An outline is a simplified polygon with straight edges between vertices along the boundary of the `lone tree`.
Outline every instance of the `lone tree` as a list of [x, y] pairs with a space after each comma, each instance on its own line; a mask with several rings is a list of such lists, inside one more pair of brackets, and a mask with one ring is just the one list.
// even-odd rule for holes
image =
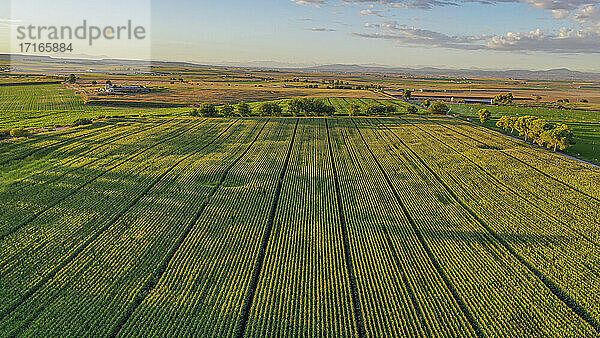
[[74, 74], [71, 74], [67, 77], [66, 82], [73, 84], [76, 83], [77, 78], [76, 77]]
[[478, 111], [479, 118], [482, 124], [488, 121], [491, 117], [491, 113], [487, 108], [486, 110], [485, 108]]
[[495, 96], [494, 101], [495, 104], [504, 105], [509, 105], [513, 103], [513, 94], [509, 92], [510, 93], [503, 94], [499, 94]]
[[197, 111], [200, 116], [205, 117], [215, 117], [219, 114], [218, 113], [217, 109], [213, 104], [205, 103], [199, 107]]
[[224, 104], [220, 109], [220, 113], [225, 117], [231, 117], [233, 114], [235, 110], [235, 109], [232, 105], [228, 104]]
[[423, 105], [426, 109], [427, 108], [431, 105], [431, 103], [429, 99], [428, 99], [424, 101]]
[[356, 116], [361, 114], [361, 109], [360, 105], [353, 103], [354, 104], [350, 104], [348, 109], [349, 115], [350, 116]]
[[445, 104], [441, 102], [434, 102], [429, 106], [428, 111], [433, 114], [437, 114], [444, 115], [448, 114], [450, 110], [448, 106]]
[[414, 114], [418, 113], [418, 108], [416, 106], [412, 105], [411, 105], [407, 107], [407, 113], [410, 114]]
[[403, 98], [407, 100], [410, 100], [412, 95], [412, 93], [409, 89], [405, 89], [403, 93]]
[[236, 112], [240, 117], [248, 116], [251, 114], [251, 110], [250, 106], [246, 103], [245, 102], [241, 102], [237, 104], [236, 108]]

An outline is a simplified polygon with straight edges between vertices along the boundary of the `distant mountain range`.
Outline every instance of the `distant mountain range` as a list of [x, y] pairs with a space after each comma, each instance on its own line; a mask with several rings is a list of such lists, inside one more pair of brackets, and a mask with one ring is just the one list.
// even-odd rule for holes
[[540, 71], [524, 70], [490, 70], [468, 69], [443, 69], [430, 67], [418, 68], [409, 68], [372, 66], [350, 65], [336, 64], [334, 65], [326, 65], [304, 68], [301, 69], [302, 71], [315, 72], [349, 73], [362, 74], [379, 74], [423, 76], [445, 76], [455, 78], [473, 77], [484, 78], [507, 78], [537, 80], [564, 80], [587, 81], [600, 81], [600, 73], [584, 72], [570, 70], [565, 68]]
[[[353, 65], [341, 64], [317, 65], [286, 63], [271, 61], [259, 61], [243, 63], [235, 62], [224, 62], [216, 64], [201, 64], [189, 62], [152, 61], [151, 64], [157, 66], [186, 67], [213, 67], [244, 68], [298, 72], [340, 73], [361, 74], [402, 75], [406, 76], [468, 78], [502, 78], [538, 80], [596, 81], [600, 81], [600, 73], [575, 71], [564, 68], [547, 70], [495, 70], [473, 69], [445, 69], [430, 67], [418, 68], [396, 67], [390, 67], [379, 65]], [[83, 66], [87, 66], [91, 69], [95, 66], [120, 66], [139, 67], [148, 66], [148, 61], [107, 59], [77, 58], [56, 58], [45, 56], [16, 55], [0, 54], [0, 60], [6, 60], [10, 59], [36, 61], [52, 64], [61, 64], [65, 72], [69, 71], [69, 64], [74, 66], [78, 69]]]

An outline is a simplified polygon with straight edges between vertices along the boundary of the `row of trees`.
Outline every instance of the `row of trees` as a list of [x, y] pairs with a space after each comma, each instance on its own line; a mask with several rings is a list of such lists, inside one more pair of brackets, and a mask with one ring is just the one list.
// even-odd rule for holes
[[299, 99], [292, 99], [288, 101], [289, 111], [295, 116], [303, 115], [306, 116], [329, 116], [333, 115], [336, 111], [334, 107], [326, 104], [321, 100], [306, 98]]
[[230, 117], [236, 115], [243, 117], [251, 115], [251, 107], [246, 103], [242, 102], [234, 106], [227, 104], [224, 105], [219, 108], [212, 104], [206, 103], [202, 104], [199, 108], [193, 109], [190, 113], [191, 116], [214, 117], [221, 116], [226, 117]]
[[519, 135], [524, 137], [525, 141], [531, 140], [540, 146], [546, 147], [555, 151], [558, 149], [563, 150], [575, 144], [572, 132], [566, 124], [558, 124], [532, 116], [522, 116], [518, 117], [502, 116], [496, 124], [497, 126], [513, 133], [517, 131]]
[[[206, 103], [201, 105], [190, 112], [190, 116], [213, 117], [228, 117], [237, 116], [244, 117], [253, 115], [264, 116], [281, 116], [283, 113], [283, 107], [276, 102], [266, 102], [262, 103], [253, 109], [246, 103], [242, 102], [234, 106], [229, 104], [218, 107], [212, 104]], [[334, 115], [336, 111], [335, 107], [327, 104], [322, 100], [310, 98], [300, 98], [287, 101], [288, 109], [291, 114], [295, 116], [330, 116]], [[361, 115], [374, 116], [380, 116], [391, 115], [398, 112], [398, 106], [391, 104], [386, 105], [373, 103], [363, 107], [355, 103], [348, 105], [348, 112], [350, 116], [357, 116]], [[444, 103], [436, 102], [430, 106], [430, 112], [437, 114], [445, 114], [450, 110]], [[418, 107], [411, 105], [407, 107], [407, 113], [412, 114], [418, 113]]]

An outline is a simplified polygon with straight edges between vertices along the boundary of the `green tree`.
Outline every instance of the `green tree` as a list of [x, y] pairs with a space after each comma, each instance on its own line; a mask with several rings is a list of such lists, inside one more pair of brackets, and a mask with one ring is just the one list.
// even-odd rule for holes
[[361, 106], [355, 103], [351, 103], [353, 104], [350, 104], [348, 109], [349, 115], [350, 116], [356, 116], [361, 114]]
[[515, 120], [514, 128], [518, 131], [520, 136], [524, 136], [526, 142], [529, 138], [530, 133], [531, 129], [531, 124], [536, 118], [532, 116], [520, 116], [522, 117], [518, 117], [516, 121]]
[[572, 133], [569, 129], [567, 125], [561, 124], [552, 129], [544, 132], [540, 135], [541, 144], [546, 145], [547, 148], [556, 151], [557, 149], [564, 150], [571, 146], [575, 144], [574, 138]]
[[412, 94], [411, 90], [407, 89], [405, 89], [403, 93], [403, 98], [407, 100], [410, 100], [412, 95]]
[[544, 145], [544, 140], [540, 136], [545, 132], [553, 129], [556, 127], [554, 123], [551, 123], [544, 119], [535, 119], [530, 122], [529, 129], [530, 129], [529, 133], [534, 142], [542, 146]]
[[425, 99], [423, 106], [426, 108], [428, 108], [431, 104], [430, 100], [428, 98], [426, 101]]
[[416, 114], [418, 112], [418, 108], [416, 106], [412, 105], [411, 105], [407, 107], [407, 112], [410, 114]]
[[237, 104], [236, 108], [236, 112], [239, 116], [243, 117], [248, 116], [251, 114], [251, 110], [250, 106], [246, 103], [245, 102], [241, 102]]
[[479, 110], [478, 113], [479, 118], [482, 124], [488, 121], [491, 117], [491, 112], [487, 109], [484, 108]]
[[67, 77], [66, 82], [73, 84], [76, 83], [77, 78], [76, 77], [74, 74], [71, 74]]
[[224, 104], [220, 109], [220, 113], [225, 117], [231, 117], [233, 114], [235, 110], [235, 109], [232, 105], [228, 104]]
[[208, 103], [203, 103], [198, 109], [198, 113], [200, 116], [207, 117], [215, 117], [218, 115], [218, 111], [216, 107], [212, 104]]
[[282, 107], [278, 104], [274, 102], [265, 102], [258, 106], [258, 112], [260, 116], [280, 116], [283, 110]]
[[494, 99], [494, 103], [497, 104], [509, 105], [513, 103], [513, 98], [514, 100], [513, 94], [509, 92], [509, 93], [504, 94], [500, 94], [496, 95]]
[[433, 114], [437, 114], [444, 115], [448, 114], [450, 110], [448, 106], [445, 104], [441, 102], [434, 102], [429, 106], [428, 111]]
[[287, 102], [289, 110], [294, 116], [297, 116], [304, 112], [304, 108], [303, 101], [300, 99], [292, 99]]
[[508, 116], [504, 115], [506, 116], [503, 116], [497, 121], [496, 126], [505, 130], [506, 130], [514, 128], [514, 123], [511, 122], [512, 118]]

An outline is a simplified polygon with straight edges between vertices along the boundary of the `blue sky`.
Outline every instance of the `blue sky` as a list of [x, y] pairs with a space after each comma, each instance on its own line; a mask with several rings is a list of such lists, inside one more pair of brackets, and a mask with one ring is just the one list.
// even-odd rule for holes
[[[487, 1], [457, 0], [291, 0], [258, 0], [254, 1], [228, 0], [212, 1], [173, 0], [166, 2], [152, 1], [152, 57], [156, 59], [201, 62], [205, 63], [271, 61], [299, 64], [343, 63], [417, 67], [422, 66], [505, 69], [511, 68], [544, 69], [563, 67], [581, 70], [600, 71], [600, 0], [491, 0]], [[0, 46], [8, 33], [0, 19]], [[0, 18], [15, 19], [0, 10]], [[69, 13], [75, 18], [84, 13]], [[45, 11], [38, 9], [40, 17]]]

